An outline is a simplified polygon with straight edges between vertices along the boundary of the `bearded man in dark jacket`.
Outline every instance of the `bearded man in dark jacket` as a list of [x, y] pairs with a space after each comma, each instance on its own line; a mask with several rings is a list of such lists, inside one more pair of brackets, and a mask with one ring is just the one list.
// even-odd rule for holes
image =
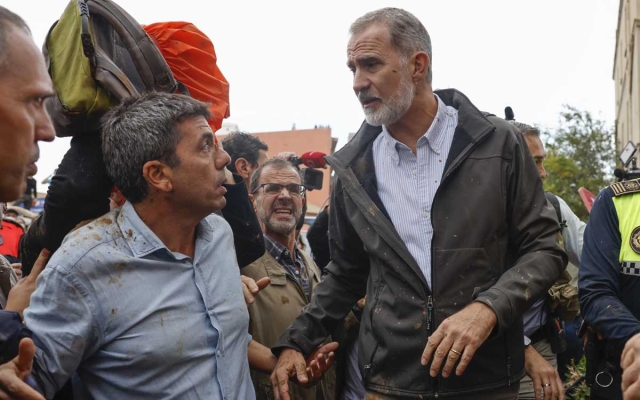
[[516, 399], [524, 367], [522, 314], [554, 283], [566, 265], [566, 255], [556, 242], [557, 224], [553, 208], [546, 201], [536, 167], [523, 139], [507, 121], [480, 112], [462, 93], [452, 89], [433, 92], [431, 82], [431, 41], [425, 28], [415, 16], [403, 10], [388, 8], [366, 14], [352, 24], [347, 52], [349, 67], [353, 73], [353, 88], [364, 109], [366, 120], [353, 140], [327, 160], [336, 173], [331, 202], [330, 229], [331, 260], [309, 306], [290, 326], [273, 350], [280, 358], [272, 376], [273, 390], [286, 400], [289, 376], [304, 380], [304, 358], [338, 325], [358, 299], [367, 294], [359, 340], [359, 364], [368, 398], [385, 399], [409, 398]]

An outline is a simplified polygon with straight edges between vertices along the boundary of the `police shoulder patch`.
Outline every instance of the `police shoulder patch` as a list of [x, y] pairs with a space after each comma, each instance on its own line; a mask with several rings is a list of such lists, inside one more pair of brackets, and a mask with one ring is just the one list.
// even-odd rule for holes
[[638, 226], [632, 231], [630, 239], [630, 246], [635, 252], [640, 254], [640, 226]]
[[618, 196], [633, 193], [640, 192], [640, 182], [637, 180], [631, 180], [629, 181], [624, 181], [615, 183], [610, 186], [614, 193], [614, 196]]

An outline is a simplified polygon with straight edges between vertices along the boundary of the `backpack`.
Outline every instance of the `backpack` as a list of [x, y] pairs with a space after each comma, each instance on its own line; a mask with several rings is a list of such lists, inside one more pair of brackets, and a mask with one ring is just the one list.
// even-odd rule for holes
[[138, 22], [111, 0], [71, 0], [60, 18], [49, 30], [43, 48], [46, 63], [57, 95], [47, 101], [47, 108], [59, 137], [72, 136], [100, 130], [100, 118], [112, 107], [125, 98], [152, 91], [169, 92], [181, 91], [167, 63], [153, 41]]
[[[571, 275], [565, 269], [560, 277], [547, 292], [547, 297], [546, 301], [551, 312], [555, 314], [561, 319], [565, 321], [573, 321], [579, 313], [578, 287], [570, 283], [571, 279]], [[566, 222], [562, 217], [559, 200], [556, 196], [549, 192], [545, 192], [545, 196], [555, 209], [558, 222], [558, 242], [564, 249], [564, 241], [562, 235], [562, 230], [567, 227]]]

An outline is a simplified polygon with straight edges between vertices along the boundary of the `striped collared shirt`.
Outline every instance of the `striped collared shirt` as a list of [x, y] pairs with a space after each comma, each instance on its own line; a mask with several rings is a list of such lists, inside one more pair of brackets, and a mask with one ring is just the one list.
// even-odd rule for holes
[[310, 299], [310, 289], [308, 268], [302, 256], [299, 254], [300, 250], [296, 248], [294, 250], [295, 264], [292, 259], [289, 251], [285, 246], [266, 235], [264, 235], [266, 249], [272, 257], [276, 259], [276, 261], [285, 268], [286, 272], [299, 283], [308, 299]]
[[378, 194], [390, 216], [392, 222], [408, 249], [418, 264], [426, 279], [427, 283], [431, 288], [431, 244], [433, 233], [431, 210], [434, 197], [440, 183], [458, 121], [458, 110], [446, 105], [436, 96], [438, 103], [438, 111], [428, 131], [417, 141], [417, 154], [414, 155], [410, 148], [392, 137], [384, 125], [382, 132], [374, 141], [373, 153], [378, 190]]

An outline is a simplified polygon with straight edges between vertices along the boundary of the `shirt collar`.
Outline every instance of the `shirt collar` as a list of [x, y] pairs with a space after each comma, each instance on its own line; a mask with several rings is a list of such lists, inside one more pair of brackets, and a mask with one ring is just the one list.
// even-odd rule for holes
[[[438, 107], [436, 115], [429, 129], [417, 142], [418, 147], [422, 145], [425, 141], [435, 153], [440, 154], [446, 134], [445, 130], [446, 124], [446, 119], [450, 114], [449, 110], [442, 100], [435, 94], [434, 95], [437, 101]], [[408, 147], [391, 136], [385, 125], [382, 125], [382, 132], [384, 141], [392, 157], [398, 164], [400, 160], [399, 153], [399, 148], [409, 149]]]
[[[264, 235], [265, 242], [266, 248], [270, 255], [276, 259], [280, 263], [282, 263], [283, 258], [288, 258], [290, 261], [290, 255], [288, 250], [285, 246], [266, 235]], [[294, 251], [298, 251], [295, 248]], [[294, 254], [294, 257], [298, 255]]]
[[[162, 249], [175, 256], [164, 244], [157, 236], [141, 219], [130, 202], [127, 201], [120, 209], [119, 214], [116, 219], [122, 233], [124, 239], [133, 253], [137, 257], [143, 257], [156, 251]], [[196, 240], [201, 239], [211, 242], [213, 236], [213, 228], [206, 218], [199, 222], [196, 231]]]

